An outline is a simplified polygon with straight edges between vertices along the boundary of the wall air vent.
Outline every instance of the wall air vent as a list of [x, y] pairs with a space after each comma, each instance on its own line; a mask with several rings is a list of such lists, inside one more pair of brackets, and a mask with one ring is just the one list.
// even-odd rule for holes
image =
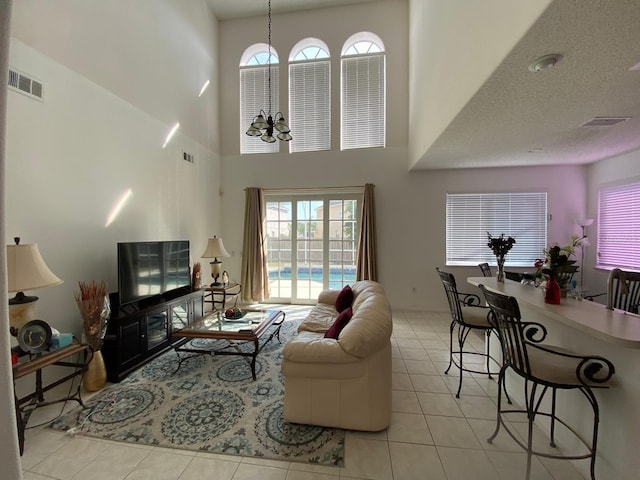
[[42, 83], [32, 78], [28, 75], [15, 69], [10, 66], [9, 71], [8, 85], [9, 89], [13, 90], [39, 100], [43, 100], [44, 89]]
[[606, 127], [613, 126], [617, 124], [621, 123], [631, 118], [632, 117], [596, 117], [591, 120], [581, 125], [581, 126], [586, 127]]
[[182, 151], [182, 159], [190, 163], [195, 163], [195, 160], [194, 155], [185, 151]]

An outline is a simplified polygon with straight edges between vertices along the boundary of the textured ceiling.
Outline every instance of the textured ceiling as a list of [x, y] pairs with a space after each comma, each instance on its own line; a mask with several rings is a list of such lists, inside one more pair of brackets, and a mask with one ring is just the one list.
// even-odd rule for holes
[[[547, 9], [436, 141], [431, 146], [414, 169], [538, 165], [585, 164], [640, 148], [640, 71], [628, 70], [640, 62], [640, 0], [556, 0]], [[536, 73], [529, 71], [528, 67], [536, 58], [553, 53], [563, 54], [564, 58], [553, 68]], [[633, 117], [612, 127], [586, 127], [580, 126], [595, 117]]]
[[[517, 44], [484, 84], [413, 167], [414, 170], [427, 169], [538, 165], [585, 164], [640, 148], [640, 71], [628, 70], [640, 62], [640, 0], [555, 0]], [[207, 0], [217, 18], [224, 19], [265, 14], [268, 1], [250, 0]], [[368, 0], [276, 0], [272, 2], [273, 13], [364, 2]], [[553, 68], [535, 74], [527, 68], [536, 58], [552, 53], [562, 54], [564, 58]], [[632, 117], [619, 125], [608, 127], [585, 127], [581, 125], [595, 117]]]

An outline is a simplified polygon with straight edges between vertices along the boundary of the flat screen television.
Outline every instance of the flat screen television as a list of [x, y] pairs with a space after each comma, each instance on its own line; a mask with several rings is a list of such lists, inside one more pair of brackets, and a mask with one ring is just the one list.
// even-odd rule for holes
[[119, 302], [121, 306], [135, 302], [145, 298], [162, 295], [170, 291], [184, 287], [189, 287], [191, 283], [189, 262], [190, 258], [189, 241], [175, 241], [133, 242], [118, 243], [118, 278]]

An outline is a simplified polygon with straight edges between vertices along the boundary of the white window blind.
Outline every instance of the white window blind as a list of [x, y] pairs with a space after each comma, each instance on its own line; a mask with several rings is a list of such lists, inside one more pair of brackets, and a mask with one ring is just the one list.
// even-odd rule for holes
[[[278, 152], [280, 141], [271, 144], [264, 142], [258, 137], [248, 136], [246, 132], [254, 118], [259, 113], [261, 109], [268, 113], [269, 106], [268, 91], [268, 66], [260, 66], [256, 67], [240, 67], [240, 140], [241, 154]], [[275, 114], [278, 110], [279, 98], [278, 94], [279, 88], [279, 80], [278, 65], [272, 65], [271, 71], [272, 113]]]
[[385, 147], [385, 56], [383, 52], [377, 54], [342, 58], [341, 97], [341, 150], [358, 148], [377, 147]]
[[515, 237], [516, 243], [506, 256], [504, 265], [532, 267], [536, 259], [542, 257], [547, 241], [547, 194], [543, 192], [530, 193], [499, 193], [447, 194], [446, 201], [446, 266], [469, 266], [484, 262], [496, 265], [496, 260], [492, 250], [487, 246], [488, 240], [487, 231], [494, 237], [502, 235]]
[[626, 185], [604, 188], [599, 190], [598, 201], [597, 266], [603, 268], [617, 268], [636, 270], [640, 270], [640, 182]]
[[289, 125], [293, 133], [293, 140], [289, 141], [290, 152], [319, 151], [330, 150], [331, 113], [330, 106], [331, 99], [330, 90], [330, 60], [315, 60], [306, 62], [291, 63], [289, 67], [289, 96], [290, 120]]

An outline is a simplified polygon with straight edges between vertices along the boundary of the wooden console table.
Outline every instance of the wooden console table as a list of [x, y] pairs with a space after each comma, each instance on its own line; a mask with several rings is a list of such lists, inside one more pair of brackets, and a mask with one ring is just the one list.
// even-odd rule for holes
[[[241, 292], [241, 285], [238, 283], [230, 283], [226, 285], [214, 286], [208, 286], [201, 288], [205, 291], [204, 298], [205, 303], [212, 303], [212, 310], [216, 310], [216, 304], [221, 306], [221, 310], [225, 311], [227, 299], [234, 298], [234, 308], [237, 304], [237, 300]], [[221, 297], [221, 299], [217, 299], [217, 297]]]
[[[81, 380], [93, 355], [92, 348], [87, 344], [75, 343], [66, 347], [50, 352], [46, 352], [40, 355], [31, 355], [28, 361], [14, 365], [12, 370], [13, 376], [16, 419], [18, 433], [20, 453], [22, 455], [24, 451], [25, 429], [32, 412], [39, 407], [69, 400], [77, 401], [82, 407], [81, 391], [82, 381], [79, 382], [75, 393], [70, 393], [68, 396], [45, 402], [44, 393], [79, 375]], [[52, 365], [66, 367], [74, 369], [71, 373], [51, 383], [43, 385], [42, 370], [46, 367]], [[15, 385], [16, 380], [35, 372], [35, 391], [21, 398], [17, 396]], [[78, 357], [75, 361], [65, 360], [75, 355]]]

